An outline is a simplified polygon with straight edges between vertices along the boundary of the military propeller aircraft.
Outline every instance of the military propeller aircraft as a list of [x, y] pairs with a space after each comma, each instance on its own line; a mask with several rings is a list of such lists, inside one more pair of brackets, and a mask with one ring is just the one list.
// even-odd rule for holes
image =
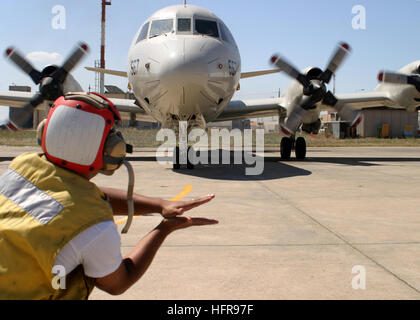
[[[238, 47], [226, 24], [209, 10], [189, 4], [175, 5], [159, 10], [146, 20], [135, 35], [128, 53], [128, 68], [127, 72], [86, 67], [89, 70], [127, 78], [134, 92], [136, 100], [110, 99], [120, 111], [136, 113], [138, 120], [161, 122], [163, 127], [177, 128], [180, 121], [187, 121], [189, 130], [195, 127], [205, 128], [207, 123], [220, 121], [278, 116], [282, 135], [280, 150], [282, 159], [290, 159], [293, 148], [298, 159], [306, 158], [306, 143], [303, 137], [295, 138], [295, 134], [299, 128], [308, 133], [317, 134], [320, 128], [320, 112], [326, 110], [335, 111], [352, 126], [359, 124], [361, 119], [359, 109], [380, 106], [403, 108], [410, 112], [420, 107], [420, 61], [413, 62], [402, 68], [399, 73], [381, 72], [378, 77], [380, 83], [373, 92], [349, 94], [334, 94], [327, 89], [327, 85], [350, 51], [350, 46], [344, 42], [338, 45], [324, 71], [317, 67], [307, 67], [300, 72], [283, 57], [274, 54], [269, 62], [275, 69], [241, 73], [241, 59]], [[16, 92], [0, 92], [0, 105], [24, 108], [12, 126], [20, 126], [39, 104], [47, 107], [58, 97], [69, 91], [82, 91], [81, 87], [69, 73], [88, 51], [86, 44], [79, 44], [61, 67], [49, 66], [38, 72], [15, 48], [7, 48], [6, 56], [39, 85], [39, 92], [35, 94]], [[250, 100], [232, 100], [235, 91], [239, 89], [239, 80], [259, 76], [282, 72], [294, 79], [282, 97]], [[181, 166], [174, 160], [174, 170]], [[175, 148], [175, 153], [179, 153], [179, 149]]]

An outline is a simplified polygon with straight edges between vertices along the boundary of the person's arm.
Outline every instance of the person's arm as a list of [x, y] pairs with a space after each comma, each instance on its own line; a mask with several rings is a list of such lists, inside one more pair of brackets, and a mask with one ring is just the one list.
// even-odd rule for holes
[[219, 222], [211, 219], [184, 217], [185, 216], [165, 219], [153, 230], [137, 244], [137, 245], [129, 254], [125, 256], [119, 268], [112, 273], [104, 277], [95, 279], [95, 284], [98, 288], [107, 292], [113, 295], [118, 295], [123, 293], [142, 277], [150, 265], [157, 251], [167, 236], [174, 230], [195, 226], [215, 224]]
[[[134, 210], [136, 215], [141, 215], [153, 213], [161, 213], [163, 205], [163, 200], [158, 198], [153, 198], [140, 195], [136, 194], [133, 194], [134, 206]], [[108, 198], [115, 215], [126, 215], [128, 210], [127, 201], [127, 195], [126, 191], [117, 189], [111, 188], [100, 187], [101, 191], [105, 193]]]
[[[135, 215], [142, 215], [154, 213], [160, 213], [164, 217], [168, 218], [183, 214], [184, 212], [207, 202], [214, 198], [214, 195], [211, 195], [197, 199], [188, 201], [171, 201], [158, 198], [154, 198], [136, 194], [133, 195]], [[105, 193], [107, 196], [113, 209], [114, 215], [126, 215], [128, 210], [127, 203], [127, 196], [126, 191], [110, 188], [100, 187], [101, 191]]]

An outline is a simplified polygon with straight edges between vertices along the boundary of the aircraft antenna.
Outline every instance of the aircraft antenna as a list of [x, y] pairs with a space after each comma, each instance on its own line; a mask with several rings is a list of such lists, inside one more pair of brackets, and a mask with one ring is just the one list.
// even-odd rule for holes
[[[101, 68], [105, 69], [105, 33], [106, 13], [106, 6], [110, 6], [111, 5], [111, 1], [102, 0], [102, 4], [101, 25], [101, 53], [100, 64]], [[100, 73], [100, 93], [104, 95], [104, 73]]]

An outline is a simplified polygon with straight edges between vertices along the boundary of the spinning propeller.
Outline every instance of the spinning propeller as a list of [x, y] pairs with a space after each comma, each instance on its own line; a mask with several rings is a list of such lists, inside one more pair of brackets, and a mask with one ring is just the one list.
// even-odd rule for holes
[[415, 86], [418, 91], [420, 92], [420, 76], [418, 75], [409, 75], [391, 72], [385, 71], [383, 71], [378, 74], [378, 80], [381, 82], [396, 84], [409, 84]]
[[321, 102], [336, 109], [341, 118], [351, 123], [351, 126], [356, 126], [360, 123], [361, 119], [360, 113], [354, 110], [349, 106], [340, 102], [331, 91], [327, 91], [326, 84], [329, 83], [333, 75], [338, 69], [350, 51], [349, 45], [345, 43], [340, 43], [331, 58], [325, 70], [317, 78], [312, 79], [298, 71], [295, 67], [282, 57], [275, 55], [271, 58], [271, 63], [292, 78], [297, 80], [303, 87], [303, 98], [301, 104], [295, 107], [291, 112], [284, 125], [281, 126], [282, 132], [289, 136], [293, 135], [303, 120], [306, 111], [314, 107], [316, 103]]
[[29, 61], [24, 57], [13, 47], [8, 48], [5, 53], [8, 59], [9, 59], [20, 69], [25, 73], [28, 74], [35, 84], [39, 86], [39, 91], [23, 108], [16, 119], [14, 119], [14, 123], [19, 127], [23, 126], [31, 117], [35, 108], [46, 100], [51, 101], [55, 100], [64, 94], [63, 85], [67, 76], [71, 71], [80, 61], [84, 57], [88, 51], [88, 46], [83, 43], [79, 43], [61, 67], [51, 66], [44, 68], [41, 72], [35, 69]]

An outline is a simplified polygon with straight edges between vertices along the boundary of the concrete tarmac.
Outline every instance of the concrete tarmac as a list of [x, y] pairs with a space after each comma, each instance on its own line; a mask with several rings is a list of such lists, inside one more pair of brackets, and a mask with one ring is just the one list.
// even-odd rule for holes
[[[420, 148], [309, 148], [306, 161], [281, 161], [277, 150], [266, 150], [263, 175], [245, 176], [245, 165], [200, 165], [193, 170], [173, 171], [170, 164], [163, 165], [156, 162], [154, 149], [139, 149], [130, 157], [136, 176], [135, 193], [169, 199], [177, 195], [190, 200], [213, 192], [217, 197], [208, 204], [188, 212], [189, 216], [202, 216], [220, 220], [218, 225], [191, 228], [177, 231], [167, 238], [148, 271], [141, 280], [121, 296], [111, 296], [95, 288], [91, 299], [416, 299], [420, 298]], [[161, 219], [155, 215], [134, 219], [129, 233], [121, 237], [123, 254], [129, 252], [139, 240], [157, 225]], [[97, 176], [93, 181], [99, 185], [126, 189], [127, 173], [123, 167], [111, 177]], [[0, 147], [0, 174], [5, 170], [11, 157], [38, 148]]]

